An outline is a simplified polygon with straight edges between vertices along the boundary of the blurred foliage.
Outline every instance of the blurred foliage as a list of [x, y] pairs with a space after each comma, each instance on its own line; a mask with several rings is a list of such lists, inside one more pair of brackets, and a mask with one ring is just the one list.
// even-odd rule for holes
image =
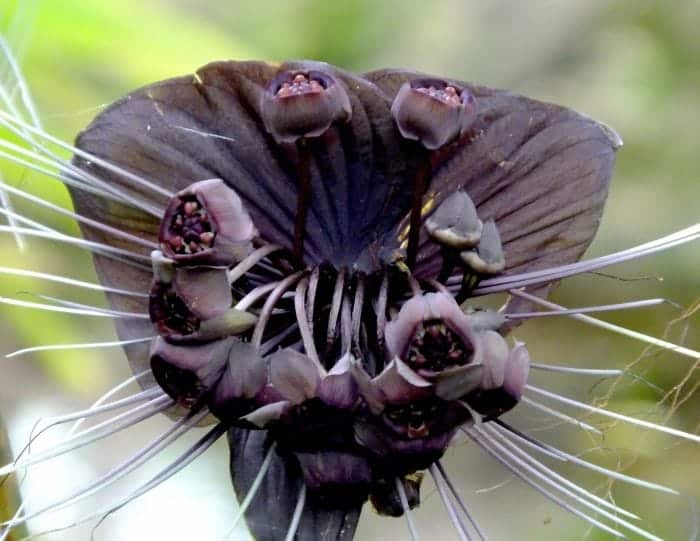
[[[20, 498], [16, 478], [14, 474], [9, 476], [0, 476], [0, 522], [11, 520], [20, 504]], [[11, 462], [14, 458], [11, 449], [10, 443], [2, 417], [0, 417], [0, 463], [5, 464]], [[25, 527], [20, 527], [10, 534], [6, 541], [16, 541], [27, 535], [27, 531]]]
[[[697, 38], [700, 3], [639, 0], [572, 2], [497, 0], [490, 2], [444, 0], [428, 3], [411, 0], [329, 2], [322, 0], [294, 0], [270, 3], [224, 0], [66, 0], [58, 1], [6, 0], [0, 6], [0, 25], [16, 50], [48, 131], [69, 142], [103, 106], [134, 88], [162, 78], [187, 73], [212, 60], [262, 58], [274, 61], [303, 57], [325, 60], [359, 72], [387, 66], [404, 67], [462, 78], [565, 104], [614, 126], [627, 142], [619, 157], [607, 212], [591, 255], [625, 248], [698, 221], [698, 120], [700, 113], [700, 42]], [[617, 277], [585, 276], [567, 281], [556, 294], [556, 301], [573, 306], [662, 296], [688, 307], [700, 296], [698, 273], [700, 253], [696, 245], [608, 270]], [[624, 366], [639, 357], [642, 345], [559, 319], [527, 326], [520, 334], [540, 359], [583, 366]], [[631, 474], [662, 480], [698, 496], [696, 448], [668, 447], [669, 441], [618, 426], [607, 435], [608, 446], [635, 450], [617, 457], [602, 449], [595, 458], [635, 462]], [[5, 330], [4, 350], [35, 344], [109, 339], [113, 334], [107, 323], [5, 307], [0, 313]], [[90, 396], [116, 373], [110, 364], [95, 362], [96, 352], [77, 350], [34, 355], [45, 384]], [[89, 258], [77, 250], [33, 241], [30, 250], [18, 257], [9, 237], [1, 239], [4, 265], [54, 272], [88, 280], [96, 279]], [[659, 420], [673, 412], [676, 426], [697, 429], [699, 399], [693, 395], [679, 408], [656, 407], [661, 397], [652, 388], [627, 380], [616, 387], [611, 404], [618, 410], [638, 413], [654, 412]], [[653, 351], [642, 359], [636, 369], [661, 389], [671, 389], [689, 375], [678, 397], [682, 397], [698, 383], [687, 359]], [[670, 307], [606, 315], [607, 320], [661, 337], [681, 311]], [[0, 171], [7, 181], [59, 203], [69, 202], [65, 189], [58, 183], [1, 160]], [[670, 539], [683, 539], [690, 526], [683, 521], [668, 521], [669, 506], [684, 518], [688, 513], [665, 501], [648, 509], [653, 526]], [[35, 300], [37, 294], [65, 296], [65, 288], [1, 277], [0, 294]], [[668, 329], [670, 339], [700, 347], [697, 313]], [[581, 538], [587, 527], [573, 520], [557, 523], [545, 531], [552, 538]], [[77, 228], [68, 221], [19, 203], [20, 210], [54, 227], [77, 235]], [[619, 502], [638, 508], [650, 507], [651, 498], [622, 486], [615, 494]], [[531, 538], [540, 540], [547, 512], [517, 516], [533, 529]], [[459, 483], [473, 488], [490, 482], [473, 471], [458, 471]], [[573, 394], [604, 393], [603, 385], [591, 390], [562, 378], [561, 387]], [[72, 301], [102, 303], [100, 296], [71, 290]], [[572, 446], [591, 446], [578, 435], [566, 433], [560, 438]], [[372, 538], [375, 522], [363, 524], [362, 536]], [[0, 385], [0, 398], [10, 391]], [[587, 539], [605, 539], [594, 532]], [[122, 363], [117, 352], [108, 357]]]

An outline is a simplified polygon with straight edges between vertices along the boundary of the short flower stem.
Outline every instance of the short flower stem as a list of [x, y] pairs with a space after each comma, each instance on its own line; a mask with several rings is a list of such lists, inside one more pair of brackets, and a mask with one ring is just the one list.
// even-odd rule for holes
[[407, 265], [412, 271], [415, 266], [417, 258], [418, 247], [420, 232], [423, 201], [423, 196], [426, 189], [431, 171], [430, 155], [426, 153], [417, 169], [414, 179], [413, 193], [411, 210], [409, 234], [407, 252]]
[[297, 141], [298, 161], [298, 178], [299, 186], [298, 191], [297, 210], [295, 220], [293, 246], [293, 253], [297, 262], [301, 263], [303, 259], [304, 246], [306, 223], [311, 194], [310, 161], [310, 152], [305, 138], [301, 138]]

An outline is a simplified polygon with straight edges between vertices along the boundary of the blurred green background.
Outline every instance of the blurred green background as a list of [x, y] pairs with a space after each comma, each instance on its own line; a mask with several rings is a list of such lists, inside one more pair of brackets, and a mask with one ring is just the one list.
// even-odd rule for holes
[[[134, 88], [164, 78], [187, 73], [212, 60], [315, 58], [361, 72], [382, 67], [404, 67], [470, 80], [570, 106], [614, 127], [623, 137], [607, 211], [590, 256], [626, 248], [698, 221], [700, 82], [700, 3], [632, 0], [576, 2], [498, 0], [490, 2], [444, 0], [431, 2], [290, 0], [283, 2], [168, 0], [4, 0], [0, 8], [0, 28], [15, 49], [48, 132], [69, 141], [105, 105]], [[677, 498], [617, 484], [612, 488], [616, 501], [643, 516], [648, 527], [668, 539], [687, 539], [697, 532], [697, 510], [688, 497], [699, 496], [700, 447], [623, 426], [610, 427], [603, 442], [561, 425], [546, 431], [541, 415], [524, 408], [519, 420], [544, 439], [609, 466], [626, 465], [628, 473], [673, 486], [685, 495]], [[0, 360], [0, 412], [9, 425], [15, 451], [22, 447], [36, 418], [87, 407], [99, 395], [129, 375], [121, 352], [77, 350]], [[226, 445], [220, 445], [192, 468], [109, 519], [99, 530], [97, 539], [222, 539], [235, 512], [235, 502], [227, 482]], [[451, 449], [447, 464], [468, 503], [492, 539], [608, 539], [527, 489], [466, 443]], [[616, 277], [586, 276], [568, 280], [553, 294], [556, 301], [573, 306], [664, 296], [687, 308], [700, 297], [700, 251], [696, 243], [665, 254], [606, 270]], [[639, 358], [644, 345], [563, 318], [530, 323], [517, 332], [540, 362], [595, 367], [623, 367]], [[634, 367], [665, 392], [678, 386], [679, 398], [690, 398], [677, 408], [660, 403], [660, 391], [628, 379], [616, 384], [610, 408], [663, 421], [670, 413], [673, 426], [697, 431], [699, 399], [691, 395], [698, 380], [691, 359], [666, 352], [650, 351]], [[25, 484], [32, 507], [53, 498], [104, 470], [168, 425], [158, 418], [133, 431], [32, 472]], [[2, 306], [2, 354], [31, 345], [112, 339], [112, 330], [106, 322]], [[44, 271], [93, 280], [91, 261], [83, 252], [38, 241], [21, 255], [7, 235], [0, 239], [2, 265]], [[700, 348], [697, 314], [668, 328], [683, 310], [666, 306], [603, 316], [605, 320]], [[57, 183], [0, 159], [0, 173], [11, 183], [55, 201], [69, 204], [65, 190]], [[424, 537], [448, 540], [455, 535], [431, 485], [427, 482], [417, 520]], [[582, 399], [604, 394], [611, 386], [588, 379], [535, 374], [535, 380]], [[0, 295], [35, 300], [37, 294], [68, 296], [64, 287], [0, 275]], [[108, 502], [153, 471], [156, 466], [107, 495], [33, 524], [36, 530], [64, 523]], [[357, 537], [364, 540], [403, 538], [404, 522], [378, 518], [367, 509]], [[18, 202], [19, 211], [63, 230], [78, 233], [75, 224]], [[570, 477], [605, 494], [605, 479], [565, 467]], [[89, 538], [89, 526], [46, 537], [68, 540]], [[70, 290], [71, 300], [102, 304], [101, 296]], [[0, 82], [8, 83], [7, 67], [0, 62]]]

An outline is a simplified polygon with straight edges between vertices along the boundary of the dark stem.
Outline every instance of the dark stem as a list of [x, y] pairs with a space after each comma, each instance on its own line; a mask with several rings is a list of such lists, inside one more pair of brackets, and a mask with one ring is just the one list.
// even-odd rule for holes
[[445, 284], [450, 276], [457, 262], [458, 255], [454, 249], [442, 245], [441, 249], [442, 261], [442, 265], [439, 273], [437, 279], [438, 282]]
[[300, 138], [297, 143], [298, 159], [298, 183], [299, 181], [297, 208], [294, 230], [293, 249], [293, 253], [296, 260], [300, 263], [303, 261], [304, 243], [308, 209], [310, 205], [311, 189], [310, 166], [310, 152], [305, 138]]
[[426, 154], [421, 160], [415, 175], [414, 181], [409, 234], [407, 252], [407, 265], [412, 271], [415, 266], [417, 255], [422, 213], [423, 198], [431, 171], [430, 155]]

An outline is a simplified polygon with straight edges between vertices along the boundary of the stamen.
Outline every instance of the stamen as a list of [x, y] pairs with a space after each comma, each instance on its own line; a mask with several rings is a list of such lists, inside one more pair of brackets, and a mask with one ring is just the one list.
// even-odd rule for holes
[[440, 461], [437, 461], [437, 467], [438, 471], [451, 492], [455, 500], [459, 506], [462, 512], [474, 529], [481, 540], [486, 541], [487, 537], [481, 528], [467, 508], [451, 480], [450, 479]]
[[346, 293], [344, 296], [343, 303], [341, 309], [341, 323], [340, 327], [341, 343], [341, 351], [343, 355], [349, 352], [351, 348], [352, 326], [352, 322], [351, 303], [349, 295]]
[[655, 306], [670, 302], [662, 298], [655, 298], [653, 299], [648, 299], [623, 303], [586, 307], [570, 309], [564, 309], [547, 312], [537, 312], [515, 313], [505, 314], [504, 318], [513, 320], [522, 319], [529, 319], [541, 317], [561, 316], [590, 313], [604, 312], [639, 308]]
[[360, 333], [362, 321], [362, 315], [364, 307], [365, 286], [363, 274], [358, 274], [352, 311], [352, 343], [358, 358], [361, 354], [360, 339]]
[[483, 440], [485, 439], [479, 432], [465, 427], [466, 434], [484, 451], [507, 469], [515, 476], [554, 503], [578, 517], [591, 524], [611, 534], [621, 538], [626, 539], [625, 535], [577, 509], [542, 486], [523, 474], [520, 469], [510, 464], [487, 443]]
[[254, 288], [243, 297], [234, 307], [237, 310], [245, 311], [278, 286], [280, 282], [274, 282]]
[[523, 434], [507, 424], [497, 421], [497, 424], [506, 430], [503, 433], [509, 436], [517, 438], [521, 442], [543, 454], [567, 461], [582, 467], [629, 484], [652, 490], [676, 495], [680, 495], [678, 491], [665, 486], [640, 479], [627, 475], [617, 471], [608, 469], [582, 459], [577, 456], [565, 452], [550, 445]]
[[520, 471], [525, 471], [531, 476], [533, 476], [580, 504], [609, 519], [613, 522], [630, 530], [652, 541], [662, 541], [660, 538], [613, 514], [599, 506], [592, 503], [587, 500], [577, 496], [567, 489], [560, 485], [520, 458], [489, 436], [481, 426], [472, 430], [479, 433], [484, 439], [488, 440], [490, 446], [511, 462], [509, 466], [514, 473], [516, 469]]
[[306, 493], [306, 485], [302, 482], [294, 512], [287, 533], [285, 537], [285, 541], [293, 541], [300, 523], [305, 503]]
[[304, 275], [306, 271], [299, 271], [283, 279], [270, 294], [267, 299], [262, 309], [251, 339], [252, 344], [259, 349], [261, 345], [264, 332], [273, 310], [274, 306], [286, 291], [292, 288]]
[[403, 485], [399, 478], [394, 478], [395, 485], [407, 523], [410, 534], [413, 541], [419, 541], [419, 537], [412, 515], [408, 502], [407, 496]]
[[577, 408], [611, 418], [632, 424], [692, 441], [700, 443], [700, 435], [693, 434], [654, 423], [631, 417], [571, 399], [543, 389], [526, 384], [525, 388], [530, 391]]
[[540, 410], [554, 417], [562, 420], [566, 422], [577, 426], [582, 429], [592, 432], [601, 436], [603, 431], [579, 419], [570, 416], [539, 403], [526, 396], [521, 396], [521, 402]]
[[88, 282], [57, 275], [23, 269], [0, 267], [0, 274], [7, 274], [17, 276], [35, 278], [82, 288], [133, 297], [142, 298], [148, 298], [148, 294], [117, 288], [107, 287], [96, 283]]
[[233, 534], [238, 523], [244, 515], [257, 492], [270, 466], [276, 446], [276, 442], [273, 442], [268, 450], [259, 470], [244, 499], [239, 505], [239, 509], [235, 517], [232, 525], [226, 537], [227, 540]]
[[306, 295], [308, 290], [309, 282], [308, 278], [302, 278], [297, 285], [294, 301], [297, 322], [300, 332], [306, 354], [320, 366], [320, 362], [308, 321], [308, 316], [305, 310], [306, 302]]
[[[700, 359], [700, 352], [660, 339], [643, 334], [639, 332], [635, 331], [581, 314], [572, 314], [568, 317], [578, 320], [596, 327], [602, 328], [665, 349], [698, 360]], [[511, 294], [531, 301], [545, 307], [555, 309], [565, 309], [564, 307], [525, 292], [520, 290], [508, 290]]]
[[233, 285], [244, 275], [264, 258], [276, 251], [279, 251], [283, 249], [281, 246], [273, 244], [266, 244], [252, 252], [231, 269], [229, 276], [230, 281]]
[[336, 278], [332, 300], [329, 316], [326, 337], [326, 353], [330, 352], [335, 341], [337, 325], [343, 297], [345, 278], [345, 270], [341, 269], [338, 273]]
[[448, 496], [435, 464], [431, 464], [429, 470], [444, 506], [448, 513], [450, 519], [461, 541], [471, 541], [465, 526], [461, 521], [455, 510], [454, 505]]

